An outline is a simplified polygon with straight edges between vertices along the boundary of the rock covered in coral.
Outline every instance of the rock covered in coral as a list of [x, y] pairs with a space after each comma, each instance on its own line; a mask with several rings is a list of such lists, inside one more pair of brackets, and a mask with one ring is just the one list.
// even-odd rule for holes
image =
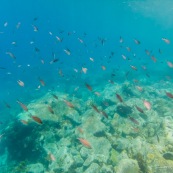
[[100, 173], [100, 167], [97, 163], [93, 163], [83, 172], [86, 173]]
[[45, 170], [44, 166], [40, 163], [35, 163], [37, 164], [31, 164], [27, 166], [27, 168], [28, 172], [37, 173], [44, 173], [45, 171]]
[[140, 170], [138, 164], [136, 160], [128, 159], [124, 159], [120, 161], [117, 167], [116, 169], [115, 167], [115, 172], [118, 173], [139, 173]]

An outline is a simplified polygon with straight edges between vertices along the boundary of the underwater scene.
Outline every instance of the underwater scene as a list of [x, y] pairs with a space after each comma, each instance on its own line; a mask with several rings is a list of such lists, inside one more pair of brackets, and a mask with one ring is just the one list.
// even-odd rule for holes
[[167, 0], [32, 0], [28, 1], [16, 0], [1, 0], [0, 11], [1, 16], [0, 21], [0, 115], [0, 173], [173, 173], [173, 18], [173, 0]]

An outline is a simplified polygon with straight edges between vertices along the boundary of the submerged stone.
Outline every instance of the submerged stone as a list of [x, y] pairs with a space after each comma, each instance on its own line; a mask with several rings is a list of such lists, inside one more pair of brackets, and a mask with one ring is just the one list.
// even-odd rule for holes
[[115, 172], [118, 173], [139, 173], [140, 169], [139, 168], [137, 161], [132, 159], [124, 159], [120, 161], [117, 168], [115, 168]]
[[163, 156], [166, 160], [173, 160], [173, 152], [166, 152], [168, 153], [164, 153]]
[[88, 167], [84, 173], [100, 173], [100, 168], [98, 164], [96, 163], [92, 163], [89, 168]]
[[132, 112], [132, 108], [130, 106], [126, 106], [120, 105], [118, 106], [117, 107], [117, 113], [122, 117], [127, 118], [129, 114], [130, 115]]

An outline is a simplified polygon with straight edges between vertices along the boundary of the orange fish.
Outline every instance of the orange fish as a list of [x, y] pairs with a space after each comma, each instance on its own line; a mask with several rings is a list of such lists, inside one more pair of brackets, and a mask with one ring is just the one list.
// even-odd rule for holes
[[173, 68], [173, 63], [169, 61], [167, 61], [167, 65], [171, 68]]
[[130, 66], [133, 70], [137, 71], [137, 67], [130, 65]]
[[74, 108], [74, 105], [70, 102], [66, 100], [64, 100], [64, 101], [68, 107], [73, 108]]
[[84, 74], [86, 74], [88, 69], [84, 67], [82, 67], [82, 70]]
[[28, 121], [24, 120], [20, 120], [22, 124], [27, 125], [28, 125]]
[[18, 80], [17, 83], [22, 87], [24, 87], [24, 82], [20, 80]]
[[149, 110], [151, 109], [151, 103], [145, 100], [143, 102], [145, 107]]
[[21, 102], [17, 100], [17, 102], [21, 107], [23, 110], [28, 111], [28, 109], [26, 105]]
[[105, 66], [101, 66], [102, 70], [106, 70], [106, 67]]
[[126, 48], [130, 53], [131, 49], [130, 47], [126, 47]]
[[31, 116], [33, 120], [39, 124], [42, 124], [42, 121], [39, 117], [35, 116]]
[[170, 44], [170, 40], [166, 38], [162, 38], [162, 39], [165, 43]]
[[94, 92], [95, 95], [99, 97], [101, 94], [98, 92]]
[[83, 129], [81, 127], [77, 127], [77, 129], [82, 135], [84, 133]]
[[81, 138], [78, 138], [79, 141], [86, 147], [91, 149], [92, 148], [90, 143], [85, 139]]
[[169, 93], [171, 92], [166, 92], [166, 94], [168, 97], [173, 99], [173, 94]]
[[45, 86], [45, 84], [44, 80], [40, 79], [39, 80], [42, 86]]
[[158, 61], [157, 60], [153, 55], [151, 58], [153, 61], [154, 62]]
[[143, 88], [139, 86], [136, 86], [136, 89], [141, 92], [142, 90], [143, 92]]
[[51, 161], [55, 161], [56, 160], [54, 155], [50, 153], [48, 156]]

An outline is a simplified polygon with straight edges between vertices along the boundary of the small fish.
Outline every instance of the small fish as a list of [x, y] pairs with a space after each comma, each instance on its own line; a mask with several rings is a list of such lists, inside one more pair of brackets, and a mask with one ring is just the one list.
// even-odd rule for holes
[[141, 113], [144, 113], [143, 109], [139, 107], [136, 105], [135, 104], [136, 109]]
[[130, 47], [126, 47], [126, 48], [130, 53], [131, 49]]
[[15, 45], [18, 44], [14, 41], [10, 43], [13, 45]]
[[93, 104], [91, 106], [97, 113], [101, 113], [100, 112], [97, 107]]
[[45, 84], [44, 80], [40, 79], [39, 80], [42, 86], [45, 86]]
[[124, 60], [126, 60], [128, 58], [124, 55], [121, 55]]
[[0, 69], [5, 70], [7, 68], [3, 67], [0, 67]]
[[78, 70], [74, 68], [73, 70], [77, 73], [78, 73]]
[[48, 156], [48, 157], [51, 161], [55, 161], [56, 160], [54, 155], [50, 153]]
[[20, 120], [20, 122], [24, 125], [28, 125], [28, 121], [24, 120]]
[[37, 28], [34, 24], [33, 26], [32, 24], [34, 32], [38, 32], [38, 26]]
[[108, 82], [111, 82], [109, 83], [114, 84], [114, 81], [112, 80], [108, 80]]
[[78, 38], [79, 42], [83, 44], [84, 42], [82, 39]]
[[99, 112], [106, 118], [108, 118], [108, 114], [104, 111]]
[[137, 67], [130, 65], [130, 66], [133, 70], [137, 71]]
[[89, 91], [92, 91], [92, 88], [89, 84], [85, 83], [85, 85]]
[[167, 97], [172, 98], [173, 100], [173, 94], [169, 93], [171, 92], [166, 92]]
[[4, 27], [7, 27], [8, 26], [8, 22], [5, 22], [4, 25]]
[[122, 97], [118, 94], [116, 94], [117, 99], [121, 102], [123, 102], [123, 101]]
[[64, 41], [63, 40], [63, 38], [61, 38], [57, 36], [56, 35], [56, 39], [60, 42]]
[[41, 63], [44, 64], [45, 63], [43, 59], [41, 59]]
[[59, 69], [58, 72], [59, 76], [62, 76], [63, 78], [64, 75], [61, 69]]
[[49, 35], [51, 35], [52, 37], [53, 33], [49, 31]]
[[58, 62], [59, 59], [55, 58], [57, 59], [52, 59], [54, 60], [50, 61], [50, 64], [52, 64], [56, 62]]
[[17, 102], [21, 107], [23, 110], [28, 111], [28, 109], [26, 105], [21, 102], [17, 100]]
[[157, 62], [157, 59], [153, 56], [150, 58], [154, 61], [152, 62]]
[[145, 107], [149, 110], [151, 109], [151, 103], [145, 100], [143, 102]]
[[34, 48], [35, 52], [40, 52], [40, 49], [36, 47]]
[[90, 59], [89, 57], [90, 61], [94, 62], [94, 60], [91, 56]]
[[140, 41], [135, 39], [134, 38], [134, 42], [139, 45], [140, 43]]
[[12, 59], [16, 59], [15, 55], [14, 54], [10, 52], [6, 52], [6, 54], [10, 56]]
[[84, 133], [83, 129], [81, 127], [77, 127], [77, 129], [82, 135]]
[[173, 63], [169, 61], [167, 61], [167, 65], [171, 68], [173, 68]]
[[3, 101], [6, 107], [10, 109], [11, 107], [9, 104], [4, 101]]
[[24, 82], [20, 80], [18, 80], [17, 83], [22, 87], [24, 87]]
[[70, 102], [66, 100], [64, 100], [64, 101], [68, 107], [73, 108], [74, 108], [74, 105]]
[[149, 56], [150, 55], [150, 51], [146, 49], [145, 50], [146, 54]]
[[58, 96], [57, 96], [54, 94], [52, 94], [53, 97], [57, 100], [58, 100]]
[[98, 38], [102, 45], [104, 46], [104, 45], [106, 41], [106, 39], [102, 38]]
[[69, 49], [64, 49], [64, 52], [68, 55], [72, 54], [71, 53]]
[[165, 43], [170, 44], [170, 40], [166, 38], [162, 38], [162, 39]]
[[134, 118], [130, 116], [129, 115], [129, 119], [134, 123], [137, 125], [139, 125], [139, 122]]
[[105, 66], [101, 66], [102, 70], [106, 70], [106, 67]]
[[39, 124], [42, 124], [43, 123], [41, 119], [39, 117], [35, 116], [31, 116], [33, 120]]
[[143, 88], [139, 86], [136, 86], [136, 89], [141, 92], [143, 91]]
[[95, 95], [99, 97], [101, 94], [98, 92], [94, 92]]
[[83, 67], [82, 66], [82, 70], [84, 74], [86, 74], [88, 69]]
[[18, 30], [21, 24], [21, 22], [18, 22], [16, 26], [16, 27]]
[[119, 42], [122, 43], [123, 43], [123, 39], [120, 35], [120, 39]]
[[52, 114], [54, 114], [54, 112], [52, 108], [53, 107], [48, 106], [48, 111]]
[[142, 66], [143, 70], [146, 70], [148, 68], [146, 66], [142, 65], [141, 68]]
[[78, 138], [79, 141], [86, 147], [91, 149], [92, 148], [90, 143], [85, 139], [81, 138]]

